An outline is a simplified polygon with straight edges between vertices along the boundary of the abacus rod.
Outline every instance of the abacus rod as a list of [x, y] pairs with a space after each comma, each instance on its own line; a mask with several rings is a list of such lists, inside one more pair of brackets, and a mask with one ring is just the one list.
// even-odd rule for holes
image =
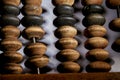
[[31, 38], [33, 39], [33, 43], [36, 43], [36, 39], [35, 38]]
[[41, 69], [37, 68], [37, 73], [40, 74], [40, 70]]
[[117, 17], [120, 18], [120, 6], [117, 6]]

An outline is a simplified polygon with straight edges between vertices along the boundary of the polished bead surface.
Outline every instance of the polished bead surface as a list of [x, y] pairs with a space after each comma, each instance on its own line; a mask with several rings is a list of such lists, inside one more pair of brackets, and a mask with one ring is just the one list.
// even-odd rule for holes
[[2, 0], [3, 2], [3, 4], [7, 4], [12, 5], [19, 6], [20, 2], [22, 1], [19, 0]]
[[106, 3], [107, 7], [114, 9], [118, 7], [116, 6], [120, 6], [120, 0], [106, 0]]
[[115, 40], [112, 45], [112, 49], [117, 52], [120, 52], [120, 38], [119, 38]]
[[84, 18], [82, 22], [85, 27], [87, 27], [93, 25], [104, 25], [104, 24], [106, 21], [104, 16], [100, 14], [99, 14], [95, 13], [97, 14], [92, 14], [88, 15]]
[[43, 18], [40, 16], [31, 15], [27, 16], [24, 16], [21, 21], [21, 24], [26, 27], [33, 26], [40, 26], [43, 22]]
[[42, 0], [21, 0], [24, 5], [28, 5], [27, 4], [31, 5], [35, 5], [40, 6], [42, 2]]
[[95, 4], [100, 5], [103, 3], [103, 0], [81, 0], [82, 5], [85, 5], [83, 6], [87, 5], [91, 5]]
[[55, 12], [53, 13], [57, 16], [62, 15], [67, 15], [72, 16], [74, 12], [74, 8], [72, 6], [66, 5], [59, 5], [55, 7], [53, 12]]
[[67, 61], [69, 62], [64, 62], [58, 65], [57, 70], [61, 73], [78, 73], [80, 71], [81, 67], [80, 65], [74, 62]]
[[83, 7], [82, 11], [83, 15], [86, 15], [84, 16], [91, 14], [97, 13], [102, 14], [104, 13], [104, 9], [101, 5], [97, 5], [93, 4], [95, 5], [88, 5]]
[[54, 20], [53, 24], [57, 27], [64, 26], [65, 25], [74, 26], [75, 22], [76, 24], [76, 19], [74, 17], [66, 16], [59, 16]]

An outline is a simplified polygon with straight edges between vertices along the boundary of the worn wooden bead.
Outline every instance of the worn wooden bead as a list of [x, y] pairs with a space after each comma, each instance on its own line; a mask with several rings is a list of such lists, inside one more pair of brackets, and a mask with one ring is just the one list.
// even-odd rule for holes
[[105, 62], [99, 61], [95, 61], [97, 62], [93, 62], [89, 64], [86, 68], [87, 72], [109, 72], [111, 69], [111, 65]]
[[23, 7], [21, 10], [22, 14], [25, 15], [39, 15], [37, 16], [41, 15], [42, 11], [42, 7], [41, 7], [37, 5], [28, 5], [28, 4], [24, 6]]
[[54, 21], [53, 24], [57, 27], [64, 26], [65, 25], [74, 26], [75, 22], [76, 24], [76, 19], [75, 18], [70, 16], [64, 16], [66, 15], [62, 16], [58, 16]]
[[23, 68], [22, 67], [20, 64], [12, 63], [7, 63], [3, 65], [2, 72], [4, 74], [21, 74], [23, 72]]
[[17, 38], [11, 37], [13, 38], [9, 37], [4, 39], [3, 39], [0, 44], [1, 46], [1, 50], [4, 51], [15, 51], [19, 50], [22, 46], [22, 44]]
[[94, 5], [87, 5], [83, 7], [82, 11], [83, 15], [86, 15], [84, 16], [91, 14], [97, 13], [102, 14], [104, 13], [104, 8], [100, 5], [92, 4]]
[[115, 40], [112, 45], [112, 49], [117, 52], [120, 52], [120, 38], [119, 38]]
[[87, 27], [93, 25], [104, 25], [105, 21], [106, 23], [105, 17], [101, 14], [96, 13], [94, 14], [90, 14], [86, 16], [85, 17], [82, 22], [85, 27]]
[[43, 21], [43, 18], [40, 16], [34, 15], [30, 15], [28, 16], [24, 16], [21, 21], [21, 24], [26, 27], [33, 26], [38, 26], [42, 25]]
[[55, 35], [57, 38], [72, 38], [76, 36], [77, 34], [77, 29], [73, 28], [75, 27], [69, 26], [63, 26], [59, 27], [57, 30], [56, 28]]
[[3, 15], [0, 19], [0, 23], [2, 27], [5, 26], [11, 25], [14, 26], [19, 26], [20, 22], [20, 19], [18, 17], [11, 15]]
[[77, 51], [73, 49], [63, 49], [65, 50], [61, 50], [56, 56], [57, 59], [62, 62], [69, 61], [75, 61], [80, 57], [80, 53]]
[[105, 27], [103, 26], [97, 25], [94, 25], [90, 26], [84, 30], [84, 35], [89, 38], [92, 37], [102, 37], [106, 35], [107, 31]]
[[52, 3], [55, 5], [63, 5], [64, 4], [72, 6], [73, 5], [75, 0], [52, 0]]
[[85, 5], [83, 6], [87, 5], [91, 5], [95, 4], [100, 5], [103, 3], [103, 0], [81, 0], [82, 5]]
[[102, 49], [106, 47], [107, 47], [108, 43], [108, 40], [104, 38], [100, 37], [92, 37], [94, 38], [89, 38], [85, 43], [85, 48], [90, 50], [93, 49], [98, 48], [102, 48]]
[[37, 26], [31, 26], [23, 30], [22, 36], [27, 39], [29, 40], [33, 38], [40, 39], [42, 38], [45, 33], [45, 32], [41, 27]]
[[68, 5], [59, 5], [55, 7], [53, 11], [56, 16], [65, 15], [67, 15], [72, 16], [74, 12], [74, 8], [72, 6]]
[[2, 12], [1, 10], [2, 15], [15, 15], [16, 16], [20, 14], [20, 10], [18, 6], [10, 5], [4, 5], [2, 8]]
[[67, 61], [69, 62], [64, 62], [58, 65], [57, 70], [61, 73], [78, 73], [79, 72], [81, 68], [80, 65], [74, 62]]
[[112, 8], [117, 8], [118, 5], [119, 7], [120, 3], [120, 0], [106, 0], [106, 3], [108, 7], [114, 9]]
[[19, 5], [21, 1], [19, 0], [1, 0], [4, 2], [2, 3], [6, 5], [7, 4], [12, 5], [19, 6]]
[[29, 4], [30, 5], [35, 5], [40, 6], [42, 2], [42, 0], [22, 0], [22, 3], [25, 5]]
[[49, 61], [48, 57], [44, 56], [42, 56], [42, 57], [37, 55], [29, 58], [28, 59], [25, 63], [25, 65], [27, 68], [36, 69], [34, 68], [38, 69], [36, 68], [42, 68], [46, 66], [48, 66], [46, 65], [50, 62]]
[[32, 56], [38, 55], [39, 56], [43, 56], [45, 53], [47, 49], [47, 46], [45, 44], [41, 43], [31, 43], [25, 47], [24, 52], [27, 56], [31, 57]]
[[8, 63], [19, 63], [23, 60], [23, 56], [18, 52], [14, 51], [4, 51], [6, 52], [2, 53], [1, 57], [3, 62]]
[[120, 18], [117, 18], [113, 20], [109, 23], [109, 28], [114, 31], [120, 32]]
[[89, 51], [88, 51], [86, 55], [86, 58], [91, 61], [103, 61], [107, 59], [108, 59], [109, 55], [109, 52], [103, 49], [93, 49]]
[[13, 37], [17, 37], [15, 38], [19, 37], [20, 33], [20, 31], [17, 27], [13, 26], [3, 26], [5, 27], [1, 28], [0, 33], [2, 34], [0, 34], [2, 38]]
[[55, 45], [57, 46], [55, 47], [61, 50], [62, 49], [75, 49], [78, 45], [78, 41], [76, 39], [70, 38], [62, 38], [58, 40]]

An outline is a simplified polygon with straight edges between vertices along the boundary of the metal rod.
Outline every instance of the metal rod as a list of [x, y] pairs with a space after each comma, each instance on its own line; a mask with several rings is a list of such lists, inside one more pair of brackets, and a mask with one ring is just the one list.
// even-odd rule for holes
[[36, 39], [34, 37], [33, 39], [33, 43], [36, 43]]
[[120, 18], [120, 6], [117, 6], [117, 17]]
[[41, 69], [37, 68], [37, 73], [40, 74], [40, 70]]

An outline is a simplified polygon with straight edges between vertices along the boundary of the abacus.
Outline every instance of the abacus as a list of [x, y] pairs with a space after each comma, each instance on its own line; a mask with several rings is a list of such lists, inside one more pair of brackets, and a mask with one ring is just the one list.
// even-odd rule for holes
[[[113, 39], [119, 37], [119, 31], [119, 27], [118, 23], [111, 22], [112, 19], [117, 16], [119, 17], [119, 0], [20, 0], [2, 0], [0, 7], [1, 12], [0, 21], [1, 28], [0, 29], [0, 38], [1, 36], [0, 48], [1, 52], [0, 57], [0, 79], [5, 80], [9, 79], [10, 80], [14, 80], [12, 79], [19, 80], [19, 79], [26, 80], [26, 79], [33, 80], [49, 80], [47, 79], [54, 80], [88, 80], [92, 79], [99, 80], [119, 80], [119, 69], [115, 70], [114, 66], [118, 66], [116, 62], [119, 57], [119, 39], [114, 42]], [[42, 74], [43, 67], [49, 66], [51, 63], [51, 69], [46, 74]], [[110, 58], [113, 59], [113, 63], [106, 61]], [[46, 9], [46, 13], [42, 13], [44, 12], [43, 8]], [[114, 14], [115, 11], [115, 16], [110, 13], [111, 11]], [[49, 32], [48, 29], [54, 31]], [[46, 15], [51, 15], [49, 17]], [[47, 39], [51, 37], [52, 39]], [[117, 9], [117, 12], [114, 10]], [[81, 33], [80, 35], [79, 30]], [[80, 43], [79, 38], [81, 41]]]

